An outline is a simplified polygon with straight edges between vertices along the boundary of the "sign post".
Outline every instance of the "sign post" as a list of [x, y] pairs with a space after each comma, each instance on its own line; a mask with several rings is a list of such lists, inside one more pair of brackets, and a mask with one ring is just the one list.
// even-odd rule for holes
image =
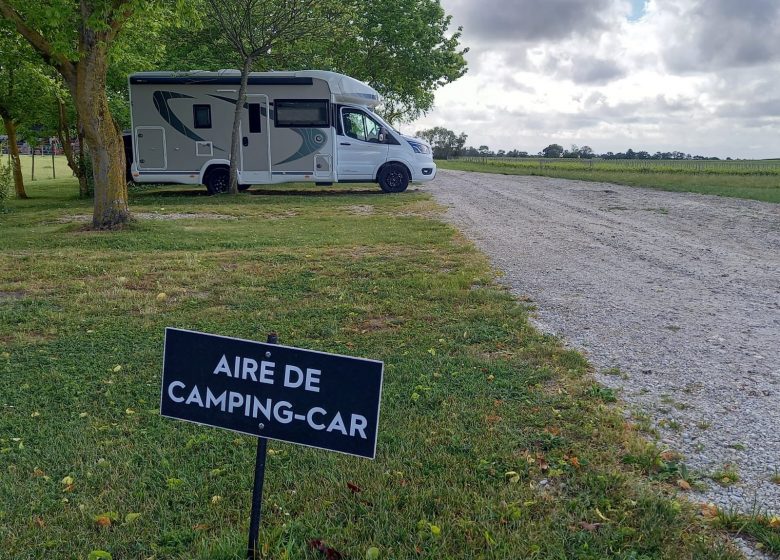
[[250, 560], [255, 559], [258, 539], [268, 438], [372, 459], [375, 457], [383, 371], [383, 362], [278, 345], [275, 332], [269, 335], [267, 343], [263, 343], [172, 328], [166, 328], [160, 411], [162, 416], [226, 429], [258, 437], [258, 441], [247, 556]]
[[[259, 528], [261, 520], [263, 487], [264, 485], [265, 465], [267, 456], [267, 439], [263, 437], [258, 437], [255, 471], [251, 505], [248, 548], [247, 557], [248, 560], [254, 560], [257, 555], [257, 546], [259, 535]], [[277, 333], [269, 333], [267, 340], [267, 344], [277, 344], [278, 338]]]

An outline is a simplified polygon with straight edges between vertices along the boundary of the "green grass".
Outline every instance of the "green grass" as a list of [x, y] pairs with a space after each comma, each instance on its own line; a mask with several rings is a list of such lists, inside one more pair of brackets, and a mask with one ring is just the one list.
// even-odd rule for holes
[[[22, 168], [23, 177], [26, 185], [30, 184], [34, 184], [40, 181], [47, 185], [52, 178], [52, 160], [51, 156], [35, 155], [35, 181], [32, 180], [32, 169], [33, 159], [31, 156], [23, 155], [20, 157]], [[68, 166], [64, 156], [55, 156], [54, 161], [54, 172], [57, 180], [70, 178], [74, 175]], [[9, 163], [7, 154], [0, 154], [0, 162], [5, 165]]]
[[761, 162], [769, 171], [752, 172], [747, 166], [745, 172], [739, 172], [737, 167], [720, 169], [716, 172], [699, 171], [694, 167], [676, 169], [672, 166], [649, 165], [646, 169], [636, 169], [632, 167], [621, 167], [613, 163], [594, 164], [593, 168], [579, 160], [573, 160], [574, 163], [544, 163], [540, 166], [538, 160], [522, 161], [505, 161], [487, 159], [483, 162], [459, 160], [437, 161], [440, 168], [512, 175], [529, 175], [611, 183], [630, 186], [645, 187], [674, 192], [689, 192], [778, 203], [780, 199], [780, 166], [770, 168], [766, 162]]
[[760, 513], [744, 514], [732, 511], [719, 511], [714, 521], [715, 525], [754, 542], [757, 549], [780, 556], [780, 517], [776, 516], [771, 517]]
[[528, 310], [497, 285], [485, 259], [454, 230], [437, 219], [441, 210], [423, 193], [383, 196], [375, 186], [346, 186], [332, 190], [295, 186], [270, 189], [278, 195], [209, 198], [187, 188], [132, 190], [132, 209], [138, 213], [213, 213], [215, 219], [141, 220], [119, 232], [92, 232], [72, 217], [92, 214], [72, 181], [31, 184], [29, 201], [11, 201], [9, 213], [0, 214], [0, 546], [7, 559], [86, 559], [91, 551], [106, 550], [116, 559], [240, 559], [244, 554], [256, 440], [225, 431], [161, 418], [158, 414], [163, 329], [172, 326], [261, 340], [274, 329], [284, 344], [384, 360], [386, 365], [377, 460], [371, 461], [275, 442], [270, 443], [261, 534], [263, 558], [322, 559], [307, 543], [319, 538], [348, 558], [362, 559], [375, 546], [381, 558], [708, 559], [739, 558], [686, 502], [669, 494], [682, 468], [636, 437], [625, 423], [612, 392], [595, 385], [584, 357], [528, 326]]

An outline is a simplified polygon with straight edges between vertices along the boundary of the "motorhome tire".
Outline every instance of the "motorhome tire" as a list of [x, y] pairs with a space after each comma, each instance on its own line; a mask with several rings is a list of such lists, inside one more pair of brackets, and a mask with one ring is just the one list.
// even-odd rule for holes
[[405, 167], [401, 164], [393, 163], [385, 166], [379, 173], [378, 181], [381, 189], [387, 193], [396, 193], [403, 192], [407, 189], [409, 182], [409, 176]]
[[226, 193], [229, 189], [229, 170], [224, 168], [216, 168], [209, 172], [205, 180], [206, 186], [209, 194], [214, 195]]

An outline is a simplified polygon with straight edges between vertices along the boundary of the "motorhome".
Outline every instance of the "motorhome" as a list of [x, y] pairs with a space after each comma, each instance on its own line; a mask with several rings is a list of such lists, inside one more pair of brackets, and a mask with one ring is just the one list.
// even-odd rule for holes
[[[238, 177], [241, 190], [253, 185], [295, 182], [326, 184], [349, 182], [376, 182], [384, 192], [403, 192], [410, 182], [424, 182], [435, 178], [436, 170], [430, 145], [423, 140], [404, 136], [373, 111], [382, 102], [379, 94], [365, 83], [335, 72], [311, 70], [307, 71], [250, 73], [245, 101], [241, 114]], [[228, 190], [231, 139], [241, 75], [236, 69], [217, 72], [142, 72], [129, 76], [131, 110], [133, 159], [130, 170], [133, 182], [144, 183], [204, 184], [212, 195]]]

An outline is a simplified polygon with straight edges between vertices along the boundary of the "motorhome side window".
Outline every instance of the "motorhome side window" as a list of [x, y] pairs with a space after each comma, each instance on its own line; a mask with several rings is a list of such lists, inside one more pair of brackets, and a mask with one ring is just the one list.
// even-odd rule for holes
[[343, 110], [343, 125], [345, 135], [358, 140], [376, 143], [380, 142], [381, 125], [361, 111], [348, 109]]
[[275, 127], [318, 127], [325, 128], [330, 126], [329, 117], [329, 104], [328, 100], [275, 100]]
[[249, 133], [261, 133], [261, 105], [252, 103], [248, 104], [249, 122]]
[[212, 128], [211, 111], [211, 105], [201, 105], [197, 104], [193, 106], [193, 112], [194, 128], [199, 129], [208, 128]]

